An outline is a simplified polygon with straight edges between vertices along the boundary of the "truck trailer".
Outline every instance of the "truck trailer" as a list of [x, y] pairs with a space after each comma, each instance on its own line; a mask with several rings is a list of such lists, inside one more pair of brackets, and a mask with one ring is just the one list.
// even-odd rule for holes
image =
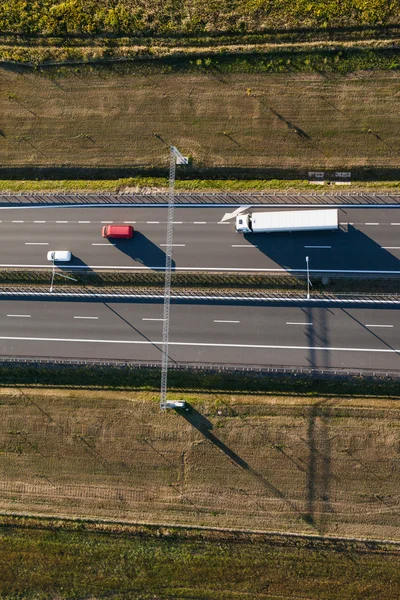
[[339, 228], [338, 209], [311, 209], [313, 210], [287, 211], [272, 211], [256, 212], [241, 214], [236, 217], [236, 233], [263, 233], [305, 231], [336, 230]]

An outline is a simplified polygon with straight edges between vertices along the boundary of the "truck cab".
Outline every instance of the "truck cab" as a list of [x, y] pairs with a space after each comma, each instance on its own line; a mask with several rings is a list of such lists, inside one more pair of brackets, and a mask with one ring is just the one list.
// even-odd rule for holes
[[251, 223], [251, 218], [250, 214], [241, 214], [243, 215], [238, 215], [236, 218], [236, 225], [235, 229], [237, 233], [250, 233], [252, 232]]

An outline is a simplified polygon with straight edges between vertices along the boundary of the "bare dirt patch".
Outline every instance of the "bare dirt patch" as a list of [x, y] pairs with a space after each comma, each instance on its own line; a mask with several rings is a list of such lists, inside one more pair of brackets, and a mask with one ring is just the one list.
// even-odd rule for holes
[[188, 413], [159, 412], [157, 395], [151, 392], [129, 392], [25, 389], [0, 389], [0, 508], [2, 512], [74, 516], [145, 522], [314, 533], [385, 539], [399, 539], [399, 402], [388, 398], [348, 398], [295, 396], [185, 395], [192, 408]]

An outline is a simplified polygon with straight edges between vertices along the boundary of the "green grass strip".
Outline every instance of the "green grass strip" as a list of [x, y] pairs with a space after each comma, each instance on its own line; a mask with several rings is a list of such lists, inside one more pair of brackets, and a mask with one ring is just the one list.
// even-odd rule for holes
[[34, 527], [31, 519], [31, 527], [3, 526], [0, 530], [0, 598], [29, 600], [101, 598], [148, 600], [155, 598], [197, 600], [239, 600], [275, 598], [305, 598], [323, 600], [350, 600], [367, 599], [392, 600], [400, 596], [399, 550], [392, 546], [357, 543], [316, 543], [296, 538], [278, 539], [259, 539], [245, 535], [225, 536], [216, 532], [212, 536], [198, 533], [196, 539], [186, 538], [178, 534], [171, 528], [151, 532], [129, 533], [117, 529], [112, 533], [86, 531], [83, 523], [81, 531], [54, 526], [50, 529]]

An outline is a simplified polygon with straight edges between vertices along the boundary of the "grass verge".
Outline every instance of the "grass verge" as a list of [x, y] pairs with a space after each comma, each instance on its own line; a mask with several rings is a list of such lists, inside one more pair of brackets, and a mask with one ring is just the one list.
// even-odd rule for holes
[[[183, 371], [177, 370], [170, 364], [168, 383], [171, 394], [190, 392], [205, 392], [213, 390], [217, 393], [271, 393], [280, 394], [284, 393], [303, 394], [313, 396], [320, 394], [377, 395], [390, 395], [397, 398], [400, 394], [398, 382], [388, 378], [377, 378], [371, 379], [363, 376], [339, 379], [314, 376], [312, 380], [308, 377], [276, 376], [254, 372], [225, 372], [217, 367], [198, 371], [191, 369]], [[115, 366], [44, 365], [33, 362], [26, 364], [20, 363], [6, 364], [0, 362], [0, 380], [5, 385], [26, 386], [30, 385], [52, 387], [107, 389], [114, 389], [143, 391], [147, 390], [158, 391], [160, 384], [160, 368], [138, 368], [129, 365]]]
[[60, 599], [101, 598], [148, 600], [153, 598], [199, 600], [235, 600], [306, 597], [310, 600], [392, 600], [400, 595], [400, 551], [396, 547], [377, 544], [326, 541], [322, 542], [280, 537], [235, 535], [200, 532], [186, 536], [185, 532], [170, 528], [139, 528], [137, 533], [130, 533], [129, 528], [117, 527], [112, 534], [86, 530], [83, 523], [76, 528], [73, 523], [25, 519], [25, 526], [19, 527], [24, 520], [13, 519], [15, 523], [0, 527], [1, 551], [0, 593], [3, 598], [19, 598], [41, 600], [56, 597]]
[[[100, 192], [119, 193], [125, 193], [168, 192], [168, 180], [164, 177], [139, 177], [134, 177], [114, 179], [87, 179], [53, 180], [47, 179], [28, 180], [0, 179], [0, 193], [6, 193], [61, 193], [96, 193]], [[322, 186], [318, 184], [313, 184], [303, 179], [283, 180], [275, 179], [177, 179], [175, 183], [175, 191], [180, 192], [301, 192], [307, 193], [335, 191], [343, 189], [333, 184]], [[358, 181], [353, 179], [351, 186], [345, 186], [344, 191], [373, 192], [382, 191], [399, 193], [400, 181]]]

